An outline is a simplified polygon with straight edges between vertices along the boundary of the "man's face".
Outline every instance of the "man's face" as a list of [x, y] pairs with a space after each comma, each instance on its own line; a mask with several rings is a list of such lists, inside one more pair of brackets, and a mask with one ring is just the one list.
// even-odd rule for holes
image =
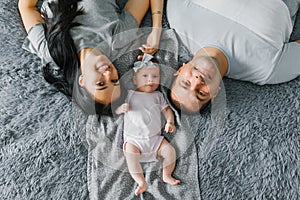
[[172, 86], [171, 91], [171, 99], [177, 107], [183, 106], [184, 109], [190, 112], [196, 112], [200, 110], [203, 106], [216, 96], [219, 90], [219, 85], [221, 79], [217, 68], [211, 63], [205, 60], [200, 60], [195, 65], [192, 61], [180, 67], [176, 74], [177, 77]]

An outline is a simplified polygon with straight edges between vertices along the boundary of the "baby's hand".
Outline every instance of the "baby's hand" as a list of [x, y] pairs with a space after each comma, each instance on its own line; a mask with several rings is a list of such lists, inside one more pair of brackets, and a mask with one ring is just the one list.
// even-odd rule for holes
[[130, 109], [130, 105], [127, 103], [125, 103], [123, 104], [117, 108], [115, 112], [116, 112], [116, 114], [120, 115], [120, 114], [128, 112]]
[[165, 126], [165, 132], [169, 133], [167, 132], [174, 133], [176, 130], [176, 125], [175, 127], [174, 123], [170, 122], [167, 122]]

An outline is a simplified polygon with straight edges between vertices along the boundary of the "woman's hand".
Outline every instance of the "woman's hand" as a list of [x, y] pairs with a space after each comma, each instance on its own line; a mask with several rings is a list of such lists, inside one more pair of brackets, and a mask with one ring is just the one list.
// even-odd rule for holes
[[158, 51], [159, 47], [160, 40], [162, 28], [154, 28], [153, 26], [152, 30], [147, 39], [146, 44], [142, 45], [142, 47], [140, 47], [140, 49], [143, 53], [147, 53], [148, 54], [153, 55]]

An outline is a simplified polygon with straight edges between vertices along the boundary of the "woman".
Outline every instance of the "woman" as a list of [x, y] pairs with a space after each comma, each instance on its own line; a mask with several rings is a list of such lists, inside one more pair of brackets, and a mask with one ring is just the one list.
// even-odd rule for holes
[[291, 1], [288, 2], [289, 8], [281, 1], [277, 0], [266, 0], [262, 1], [256, 0], [249, 1], [233, 0], [216, 0], [212, 1], [200, 0], [173, 0], [168, 2], [167, 11], [169, 24], [181, 36], [184, 43], [189, 46], [194, 56], [192, 60], [180, 68], [175, 75], [177, 77], [173, 83], [170, 96], [173, 102], [177, 107], [181, 107], [185, 110], [191, 112], [196, 112], [205, 105], [218, 94], [221, 78], [225, 76], [262, 85], [267, 84], [276, 84], [289, 81], [300, 75], [300, 40], [293, 42], [289, 42], [290, 35], [292, 31], [293, 24], [300, 2], [299, 0]]
[[38, 55], [42, 60], [44, 66], [44, 75], [47, 81], [54, 84], [61, 91], [69, 96], [73, 96], [78, 105], [86, 112], [90, 114], [95, 113], [105, 112], [111, 102], [119, 98], [120, 94], [119, 76], [115, 67], [111, 62], [97, 46], [105, 40], [110, 38], [114, 35], [130, 29], [138, 28], [150, 5], [151, 6], [153, 26], [144, 50], [148, 53], [153, 55], [157, 51], [161, 34], [163, 1], [161, 0], [129, 0], [121, 12], [116, 1], [106, 0], [101, 1], [91, 0], [59, 0], [46, 2], [43, 7], [42, 15], [36, 7], [37, 0], [19, 0], [19, 9], [23, 23], [28, 34], [23, 46], [26, 49]]

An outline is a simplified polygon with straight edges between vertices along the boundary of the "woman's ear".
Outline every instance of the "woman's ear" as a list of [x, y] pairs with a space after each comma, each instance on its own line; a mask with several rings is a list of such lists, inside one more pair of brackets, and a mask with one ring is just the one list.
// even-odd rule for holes
[[85, 86], [84, 85], [84, 81], [83, 83], [84, 78], [83, 80], [83, 75], [80, 75], [79, 78], [78, 82], [81, 87]]

